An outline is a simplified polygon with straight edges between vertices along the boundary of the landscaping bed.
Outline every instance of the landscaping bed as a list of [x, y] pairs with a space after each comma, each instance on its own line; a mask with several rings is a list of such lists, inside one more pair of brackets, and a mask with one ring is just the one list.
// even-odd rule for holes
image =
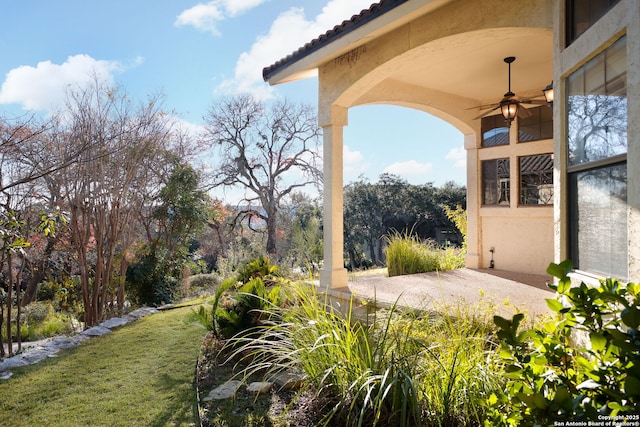
[[[288, 390], [278, 385], [274, 386], [266, 393], [256, 395], [247, 391], [246, 386], [255, 381], [263, 381], [262, 376], [255, 374], [245, 378], [241, 373], [248, 365], [237, 360], [227, 360], [230, 352], [223, 349], [224, 343], [209, 332], [203, 341], [196, 372], [196, 385], [198, 392], [201, 423], [202, 427], [227, 426], [316, 426], [325, 410], [322, 400], [309, 390], [302, 391], [298, 388]], [[239, 388], [234, 398], [202, 402], [208, 393], [231, 379], [237, 379], [243, 381], [243, 386]]]

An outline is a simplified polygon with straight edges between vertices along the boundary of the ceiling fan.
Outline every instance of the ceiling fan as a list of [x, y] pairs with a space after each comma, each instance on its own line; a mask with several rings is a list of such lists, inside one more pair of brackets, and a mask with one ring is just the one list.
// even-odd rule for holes
[[529, 117], [531, 114], [523, 104], [540, 105], [545, 105], [548, 103], [544, 100], [526, 99], [518, 97], [516, 94], [511, 91], [511, 64], [516, 60], [514, 56], [504, 58], [504, 62], [508, 64], [508, 90], [504, 95], [501, 101], [497, 103], [475, 107], [483, 110], [487, 108], [491, 108], [489, 110], [474, 118], [474, 120], [482, 118], [493, 114], [496, 110], [500, 109], [501, 112], [508, 126], [509, 126], [516, 116], [523, 118]]

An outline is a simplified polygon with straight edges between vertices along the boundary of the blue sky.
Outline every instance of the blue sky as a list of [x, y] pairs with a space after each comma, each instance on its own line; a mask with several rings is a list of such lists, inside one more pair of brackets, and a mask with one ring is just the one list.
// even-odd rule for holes
[[[0, 18], [0, 115], [13, 117], [28, 112], [46, 113], [60, 106], [68, 85], [82, 85], [93, 71], [106, 80], [122, 86], [129, 95], [141, 100], [149, 94], [165, 94], [165, 108], [175, 111], [180, 120], [197, 131], [207, 110], [221, 97], [247, 91], [263, 99], [282, 97], [316, 106], [317, 100], [317, 78], [270, 87], [262, 79], [262, 68], [271, 64], [371, 4], [373, 0], [218, 0], [202, 2], [185, 0], [21, 0], [2, 2]], [[345, 184], [362, 175], [375, 182], [382, 172], [394, 173], [415, 184], [430, 182], [440, 185], [449, 180], [465, 184], [463, 135], [446, 123], [425, 113], [400, 107], [375, 105], [352, 108], [349, 112], [349, 124], [344, 131], [345, 153]]]

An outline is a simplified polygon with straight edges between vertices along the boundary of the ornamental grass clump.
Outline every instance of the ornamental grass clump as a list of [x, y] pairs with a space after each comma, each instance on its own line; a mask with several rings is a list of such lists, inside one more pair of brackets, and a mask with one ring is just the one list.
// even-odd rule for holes
[[321, 425], [336, 423], [349, 426], [392, 425], [454, 426], [479, 425], [484, 414], [483, 402], [493, 393], [502, 388], [502, 380], [497, 376], [492, 352], [486, 352], [493, 344], [487, 341], [490, 336], [488, 320], [467, 311], [446, 309], [453, 313], [438, 315], [426, 315], [403, 311], [396, 307], [363, 315], [355, 315], [360, 308], [352, 298], [345, 308], [316, 293], [311, 286], [297, 285], [295, 303], [268, 316], [270, 323], [229, 341], [236, 351], [232, 359], [243, 358], [251, 364], [243, 374], [263, 373], [267, 381], [282, 372], [300, 374], [304, 379], [304, 387], [313, 390], [321, 401], [326, 402], [326, 411]]
[[386, 259], [389, 277], [393, 276], [438, 271], [451, 270], [464, 267], [464, 261], [465, 253], [463, 249], [450, 248], [441, 248], [432, 242], [424, 242], [417, 236], [410, 233], [400, 233], [396, 231], [387, 236]]

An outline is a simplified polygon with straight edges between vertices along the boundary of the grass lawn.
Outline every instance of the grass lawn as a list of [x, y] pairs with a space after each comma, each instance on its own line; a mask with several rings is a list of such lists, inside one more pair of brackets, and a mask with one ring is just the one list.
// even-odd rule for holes
[[192, 307], [184, 307], [154, 314], [115, 330], [111, 334], [86, 341], [79, 347], [58, 353], [58, 357], [49, 359], [32, 366], [13, 370], [14, 375], [8, 380], [0, 382], [0, 426], [183, 426], [198, 425], [196, 398], [193, 384], [197, 357], [206, 330], [196, 322], [186, 320]]

